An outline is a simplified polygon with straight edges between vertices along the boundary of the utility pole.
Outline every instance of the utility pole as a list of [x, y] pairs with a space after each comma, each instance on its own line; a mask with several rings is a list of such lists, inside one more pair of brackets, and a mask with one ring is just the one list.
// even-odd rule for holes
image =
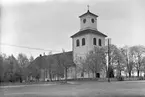
[[107, 72], [108, 76], [108, 82], [110, 82], [110, 72], [109, 68], [110, 64], [110, 46], [109, 37], [108, 40], [108, 74]]

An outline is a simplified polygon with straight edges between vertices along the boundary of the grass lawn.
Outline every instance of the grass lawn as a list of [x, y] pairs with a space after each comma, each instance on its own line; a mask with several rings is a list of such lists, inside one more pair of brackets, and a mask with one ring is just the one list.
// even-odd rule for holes
[[60, 84], [52, 85], [48, 83], [43, 85], [44, 84], [36, 85], [29, 85], [21, 87], [12, 87], [0, 88], [0, 97], [145, 97], [145, 81], [131, 81], [113, 82], [109, 82], [111, 83], [106, 82], [88, 81], [83, 82], [79, 81], [80, 82], [76, 82], [73, 84]]

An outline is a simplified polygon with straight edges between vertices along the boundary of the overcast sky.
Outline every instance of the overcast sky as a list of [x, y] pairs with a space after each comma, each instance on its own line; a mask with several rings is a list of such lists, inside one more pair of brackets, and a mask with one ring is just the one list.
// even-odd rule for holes
[[[79, 16], [87, 11], [87, 6], [89, 3], [91, 12], [98, 15], [98, 23], [97, 27], [99, 31], [103, 33], [108, 35], [111, 39], [113, 44], [118, 46], [129, 45], [145, 45], [145, 0], [3, 0], [2, 2], [3, 6], [2, 11], [2, 26], [1, 41], [2, 43], [18, 45], [22, 46], [26, 46], [34, 48], [40, 48], [50, 50], [53, 50], [53, 53], [60, 52], [62, 48], [68, 51], [72, 51], [72, 42], [70, 36], [74, 34], [80, 30]], [[1, 46], [1, 50], [3, 53], [16, 55], [21, 52], [30, 55], [37, 56], [45, 51], [33, 50], [7, 46]], [[49, 51], [44, 52], [48, 55]]]

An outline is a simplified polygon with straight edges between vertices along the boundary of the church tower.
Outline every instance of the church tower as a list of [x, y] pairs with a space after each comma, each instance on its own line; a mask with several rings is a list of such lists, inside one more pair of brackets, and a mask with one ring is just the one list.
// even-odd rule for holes
[[80, 21], [80, 30], [78, 32], [71, 36], [72, 40], [72, 45], [73, 55], [73, 59], [76, 64], [78, 63], [77, 60], [84, 58], [89, 51], [93, 50], [95, 46], [105, 46], [105, 37], [107, 37], [107, 36], [99, 31], [98, 32], [97, 25], [97, 17], [98, 17], [97, 15], [90, 12], [89, 9], [88, 9], [86, 13], [85, 13], [80, 16], [79, 15]]

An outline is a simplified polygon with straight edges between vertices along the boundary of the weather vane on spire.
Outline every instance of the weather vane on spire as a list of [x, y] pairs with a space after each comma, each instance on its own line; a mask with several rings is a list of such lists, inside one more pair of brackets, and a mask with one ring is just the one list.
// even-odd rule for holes
[[87, 5], [89, 11], [89, 7], [91, 6]]

